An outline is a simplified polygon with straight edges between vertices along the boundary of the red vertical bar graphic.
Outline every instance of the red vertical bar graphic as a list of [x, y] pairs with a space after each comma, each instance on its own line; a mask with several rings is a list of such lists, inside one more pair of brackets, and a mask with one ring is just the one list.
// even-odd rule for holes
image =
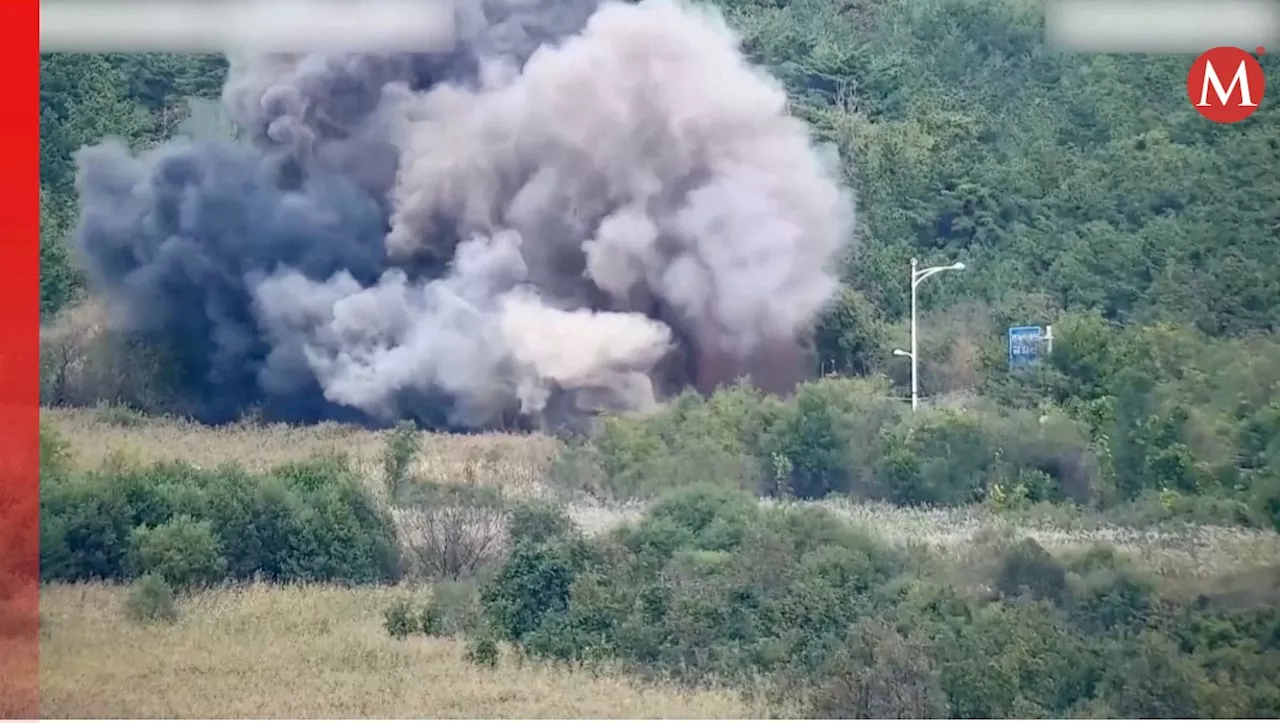
[[39, 0], [0, 0], [0, 94], [8, 105], [0, 117], [0, 305], [0, 717], [33, 719], [38, 717], [39, 645], [38, 455], [39, 437], [38, 380], [39, 354]]

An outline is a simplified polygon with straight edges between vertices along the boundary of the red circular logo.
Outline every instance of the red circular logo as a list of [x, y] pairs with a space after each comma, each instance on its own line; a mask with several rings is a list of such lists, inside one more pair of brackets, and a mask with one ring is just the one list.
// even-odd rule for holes
[[1188, 97], [1193, 106], [1202, 116], [1216, 123], [1235, 123], [1243, 120], [1253, 114], [1261, 102], [1265, 92], [1265, 77], [1260, 63], [1251, 55], [1242, 49], [1234, 47], [1217, 47], [1203, 53], [1194, 61], [1188, 74], [1187, 85]]

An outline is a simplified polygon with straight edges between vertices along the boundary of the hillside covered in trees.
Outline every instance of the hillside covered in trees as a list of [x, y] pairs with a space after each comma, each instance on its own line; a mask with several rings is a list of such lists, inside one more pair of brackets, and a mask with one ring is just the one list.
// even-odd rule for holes
[[[906, 259], [964, 259], [971, 271], [922, 286], [924, 307], [938, 309], [972, 301], [1007, 309], [1097, 311], [1109, 320], [1126, 323], [1175, 322], [1215, 336], [1275, 330], [1280, 304], [1280, 255], [1274, 165], [1280, 154], [1272, 103], [1238, 126], [1208, 124], [1185, 101], [1187, 57], [1055, 54], [1043, 48], [1039, 3], [1014, 0], [840, 3], [810, 0], [802, 2], [726, 2], [722, 5], [751, 57], [786, 82], [796, 113], [809, 121], [818, 137], [838, 145], [861, 207], [860, 250], [849, 262], [845, 280], [890, 320], [904, 316]], [[42, 57], [41, 178], [46, 208], [42, 309], [57, 311], [77, 288], [61, 247], [74, 200], [72, 154], [82, 146], [113, 135], [138, 148], [151, 145], [178, 132], [191, 98], [216, 99], [226, 68], [221, 58], [154, 55], [47, 55]]]

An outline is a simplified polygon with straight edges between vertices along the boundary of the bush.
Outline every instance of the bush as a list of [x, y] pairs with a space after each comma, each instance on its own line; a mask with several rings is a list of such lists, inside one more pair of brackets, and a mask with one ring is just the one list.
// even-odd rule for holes
[[[226, 576], [232, 579], [262, 578], [280, 581], [340, 581], [357, 583], [393, 580], [400, 575], [400, 560], [393, 522], [341, 460], [324, 459], [284, 467], [267, 474], [253, 474], [233, 465], [201, 470], [185, 463], [117, 464], [92, 474], [61, 473], [43, 480], [40, 499], [41, 573], [43, 580], [126, 579], [134, 575], [134, 530], [140, 527], [157, 528], [184, 517], [198, 526], [207, 526], [226, 565]], [[179, 537], [161, 537], [174, 546]]]
[[1005, 596], [1016, 597], [1026, 593], [1037, 599], [1042, 599], [1057, 603], [1063, 599], [1067, 588], [1065, 567], [1032, 538], [1023, 538], [1003, 555], [996, 583], [997, 589]]
[[619, 499], [649, 498], [697, 483], [712, 483], [738, 489], [757, 488], [763, 469], [756, 455], [761, 437], [776, 409], [777, 402], [744, 385], [720, 390], [708, 400], [690, 392], [675, 398], [658, 413], [642, 418], [605, 416], [589, 442], [570, 444], [557, 460], [555, 482], [596, 495]]
[[1098, 547], [1091, 550], [1069, 568], [1075, 574], [1071, 587], [1070, 614], [1079, 627], [1094, 634], [1107, 634], [1138, 631], [1145, 623], [1148, 615], [1153, 609], [1155, 594], [1154, 584], [1108, 547]]
[[662, 674], [693, 680], [737, 679], [795, 664], [813, 673], [826, 647], [841, 639], [847, 626], [867, 612], [871, 594], [901, 567], [892, 553], [829, 514], [812, 508], [763, 510], [747, 494], [706, 486], [664, 496], [639, 522], [589, 543], [581, 539], [516, 548], [483, 593], [486, 614], [496, 632], [535, 656], [581, 662], [611, 656], [640, 663]]
[[100, 403], [95, 414], [97, 421], [110, 426], [129, 428], [141, 427], [146, 423], [147, 419], [146, 415], [136, 409], [122, 405]]
[[40, 499], [40, 572], [43, 580], [116, 580], [128, 577], [128, 563], [130, 552], [130, 537], [135, 524], [135, 515], [127, 497], [124, 486], [96, 476], [42, 480]]
[[811, 698], [809, 713], [811, 717], [826, 719], [939, 719], [948, 717], [949, 705], [927, 641], [919, 634], [905, 637], [885, 621], [873, 618], [859, 623], [851, 630], [844, 645], [825, 666], [818, 689]]
[[669, 493], [658, 499], [650, 509], [642, 525], [649, 523], [661, 525], [668, 523], [688, 536], [691, 543], [702, 549], [725, 549], [739, 542], [749, 522], [757, 518], [758, 510], [755, 499], [746, 494], [709, 485], [700, 485]]
[[512, 546], [541, 544], [561, 537], [573, 535], [576, 531], [576, 526], [563, 507], [548, 502], [539, 501], [516, 504], [511, 507], [508, 518], [508, 537]]
[[392, 519], [353, 475], [345, 474], [321, 489], [300, 491], [299, 539], [294, 540], [286, 574], [288, 578], [307, 581], [327, 580], [357, 583], [387, 582], [398, 578], [402, 574], [400, 552]]
[[489, 668], [496, 668], [499, 661], [499, 650], [497, 640], [490, 635], [484, 634], [471, 640], [468, 644], [465, 655], [466, 659], [473, 664]]
[[957, 505], [978, 502], [985, 498], [988, 483], [998, 460], [997, 450], [976, 412], [932, 408], [915, 415], [888, 433], [882, 465], [882, 477], [889, 488], [890, 497], [893, 502], [906, 505]]
[[132, 620], [139, 622], [174, 622], [179, 617], [174, 590], [158, 575], [144, 575], [132, 585], [125, 603], [127, 616]]
[[827, 306], [815, 326], [814, 345], [823, 372], [856, 375], [868, 375], [883, 364], [886, 357], [887, 333], [878, 309], [861, 293], [845, 286]]
[[39, 429], [39, 476], [41, 481], [58, 479], [62, 479], [70, 471], [71, 459], [70, 444], [54, 429], [42, 420]]
[[783, 405], [764, 437], [762, 452], [774, 474], [767, 492], [815, 500], [833, 494], [859, 493], [870, 496], [880, 496], [871, 468], [876, 459], [876, 441], [881, 427], [900, 419], [901, 405], [888, 399], [889, 391], [885, 384], [861, 380], [826, 379], [800, 386], [794, 398]]
[[401, 422], [388, 434], [383, 459], [384, 482], [392, 500], [398, 500], [405, 485], [411, 481], [411, 469], [419, 453], [420, 440], [416, 426], [408, 420]]
[[177, 590], [183, 590], [213, 584], [223, 579], [227, 570], [227, 559], [221, 555], [221, 544], [208, 521], [195, 521], [190, 516], [184, 515], [152, 528], [140, 525], [133, 534], [135, 569], [144, 574], [155, 575]]
[[515, 548], [481, 590], [481, 599], [487, 619], [496, 631], [508, 639], [517, 643], [538, 629], [544, 618], [567, 612], [571, 588], [578, 574], [584, 570], [588, 561], [582, 541], [560, 542]]
[[420, 629], [420, 625], [413, 612], [413, 607], [411, 601], [400, 599], [391, 603], [384, 611], [383, 618], [384, 629], [394, 638], [401, 639]]
[[444, 626], [444, 619], [443, 612], [434, 599], [424, 606], [419, 621], [418, 629], [424, 634], [428, 636], [437, 636], [443, 634]]
[[655, 497], [668, 490], [707, 484], [786, 497], [817, 499], [836, 494], [914, 505], [963, 505], [983, 501], [994, 486], [1012, 503], [1060, 502], [1093, 503], [1099, 498], [1103, 472], [1085, 426], [1056, 411], [1007, 410], [974, 403], [967, 408], [932, 407], [910, 415], [883, 380], [826, 378], [800, 385], [792, 399], [761, 397], [739, 388], [718, 391], [706, 400], [685, 394], [659, 414], [644, 418], [607, 418], [591, 443], [572, 447], [558, 459], [558, 478], [571, 477], [574, 485], [613, 497]]

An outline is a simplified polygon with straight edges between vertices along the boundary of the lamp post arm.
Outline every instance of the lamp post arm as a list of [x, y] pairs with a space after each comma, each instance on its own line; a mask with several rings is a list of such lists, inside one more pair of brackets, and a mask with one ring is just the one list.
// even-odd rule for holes
[[938, 266], [918, 271], [914, 280], [913, 284], [917, 286], [925, 279], [942, 271], [954, 269], [950, 266]]

